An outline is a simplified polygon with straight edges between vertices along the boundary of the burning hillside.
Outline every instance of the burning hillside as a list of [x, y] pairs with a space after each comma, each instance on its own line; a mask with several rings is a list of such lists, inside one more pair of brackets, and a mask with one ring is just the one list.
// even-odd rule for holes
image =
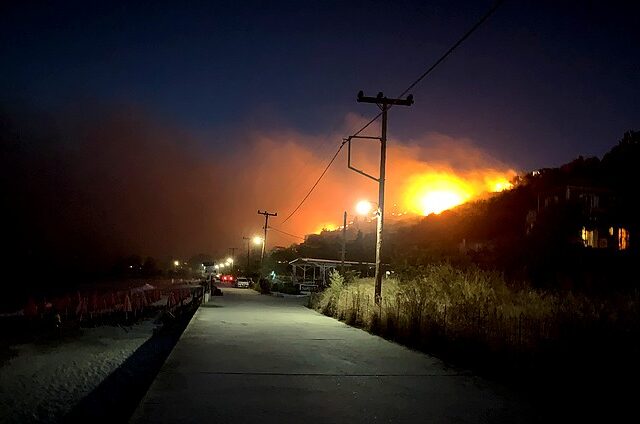
[[415, 214], [426, 215], [433, 213], [438, 214], [446, 210], [483, 196], [488, 193], [501, 191], [511, 188], [510, 180], [516, 173], [512, 171], [501, 172], [490, 170], [484, 170], [467, 174], [458, 174], [454, 172], [437, 171], [429, 173], [418, 174], [408, 178], [403, 200], [407, 210]]

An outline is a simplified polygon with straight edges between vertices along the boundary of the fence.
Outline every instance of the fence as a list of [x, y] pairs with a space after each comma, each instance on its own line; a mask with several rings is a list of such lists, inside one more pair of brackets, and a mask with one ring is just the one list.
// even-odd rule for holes
[[59, 323], [73, 323], [81, 325], [104, 324], [108, 323], [131, 322], [154, 311], [166, 311], [175, 314], [181, 307], [194, 302], [200, 303], [203, 299], [206, 287], [199, 285], [192, 285], [170, 286], [159, 288], [146, 285], [138, 288], [122, 290], [110, 290], [83, 292], [78, 291], [72, 294], [60, 295], [48, 299], [44, 298], [39, 301], [30, 298], [23, 310], [22, 316], [27, 320], [33, 322], [55, 320]]

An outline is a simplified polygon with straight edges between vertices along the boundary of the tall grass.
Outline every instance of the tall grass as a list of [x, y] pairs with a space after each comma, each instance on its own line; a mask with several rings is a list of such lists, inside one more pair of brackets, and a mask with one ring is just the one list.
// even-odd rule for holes
[[374, 282], [372, 278], [356, 279], [348, 284], [338, 272], [331, 274], [329, 287], [315, 298], [314, 305], [319, 311], [349, 323], [412, 346], [428, 350], [444, 348], [458, 356], [467, 357], [481, 353], [503, 358], [505, 354], [512, 358], [581, 354], [593, 355], [625, 349], [629, 353], [637, 351], [640, 332], [639, 294], [596, 299], [573, 293], [557, 293], [523, 288], [516, 290], [509, 288], [500, 274], [476, 269], [458, 269], [449, 264], [437, 264], [425, 267], [406, 278], [384, 280], [381, 305], [374, 304]]

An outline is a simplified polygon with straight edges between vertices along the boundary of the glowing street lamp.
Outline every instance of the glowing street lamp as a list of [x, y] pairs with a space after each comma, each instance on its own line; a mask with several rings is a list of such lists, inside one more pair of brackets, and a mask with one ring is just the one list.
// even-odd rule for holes
[[234, 261], [233, 260], [230, 256], [228, 259], [227, 257], [226, 263], [230, 265], [232, 265]]
[[258, 236], [254, 236], [252, 239], [253, 244], [256, 245], [261, 245], [263, 242], [264, 241], [262, 237]]
[[174, 260], [173, 264], [175, 264], [173, 265], [177, 267], [181, 264], [180, 263], [178, 260]]
[[356, 212], [360, 215], [368, 215], [371, 211], [373, 209], [373, 205], [369, 201], [365, 200], [360, 200], [356, 205]]

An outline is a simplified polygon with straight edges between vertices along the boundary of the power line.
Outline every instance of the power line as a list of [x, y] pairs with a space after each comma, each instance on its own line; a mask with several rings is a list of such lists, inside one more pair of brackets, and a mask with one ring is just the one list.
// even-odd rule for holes
[[[413, 88], [418, 84], [439, 65], [458, 47], [470, 36], [500, 7], [504, 0], [497, 0], [494, 4], [470, 29], [453, 45], [435, 62], [403, 91], [396, 98], [402, 98]], [[381, 111], [356, 132], [352, 136], [356, 136], [378, 119], [383, 114]], [[389, 105], [388, 109], [389, 109], [394, 105]]]
[[290, 233], [288, 233], [277, 228], [270, 226], [269, 225], [269, 229], [270, 229], [288, 236], [303, 240], [306, 238], [299, 236], [295, 235]]
[[[497, 0], [491, 8], [451, 47], [432, 65], [403, 91], [397, 98], [402, 98], [404, 95], [418, 84], [439, 65], [458, 47], [471, 35], [497, 10], [504, 0]], [[311, 194], [328, 170], [347, 141], [347, 139], [343, 139], [335, 154], [311, 188], [294, 210], [286, 217], [282, 224], [286, 223], [299, 209]], [[358, 135], [367, 128], [380, 117], [383, 115], [381, 111], [369, 121], [361, 128], [352, 135], [352, 137]], [[387, 108], [390, 109], [392, 105]]]
[[325, 168], [322, 173], [308, 192], [305, 196], [292, 212], [283, 220], [282, 224], [286, 223], [298, 210], [310, 195], [321, 180], [331, 165], [334, 161], [345, 144], [348, 140], [344, 139], [330, 161]]
[[[493, 7], [484, 15], [481, 18], [476, 24], [472, 27], [448, 50], [431, 66], [413, 82], [400, 94], [396, 98], [402, 98], [413, 88], [418, 84], [441, 63], [474, 32], [494, 13], [503, 2], [505, 0], [497, 0]], [[383, 112], [380, 112], [376, 115], [361, 128], [352, 135], [357, 136], [379, 118], [380, 118]], [[389, 105], [388, 109], [390, 109], [394, 105]]]
[[460, 39], [429, 68], [412, 83], [397, 97], [401, 98], [419, 83], [453, 52], [461, 44], [474, 32], [497, 10], [504, 0], [497, 0], [487, 13], [481, 17], [479, 21], [466, 32]]

